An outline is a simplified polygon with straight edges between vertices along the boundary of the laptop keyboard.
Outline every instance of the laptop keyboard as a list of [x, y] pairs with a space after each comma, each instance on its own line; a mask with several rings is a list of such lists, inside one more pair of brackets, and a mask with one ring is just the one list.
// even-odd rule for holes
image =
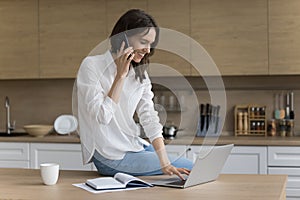
[[176, 185], [184, 185], [186, 181], [187, 180], [178, 180], [176, 181], [170, 182], [167, 184]]

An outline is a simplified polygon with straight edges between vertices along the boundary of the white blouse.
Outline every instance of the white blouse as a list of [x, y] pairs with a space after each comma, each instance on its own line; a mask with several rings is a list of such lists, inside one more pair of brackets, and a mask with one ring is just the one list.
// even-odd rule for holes
[[84, 59], [80, 67], [77, 77], [77, 112], [79, 124], [79, 133], [82, 147], [83, 159], [85, 164], [90, 162], [96, 149], [102, 156], [109, 159], [116, 160], [122, 159], [127, 152], [135, 152], [143, 150], [143, 145], [149, 145], [149, 143], [140, 137], [140, 128], [134, 121], [133, 116], [136, 110], [140, 123], [144, 129], [146, 135], [151, 142], [155, 139], [162, 136], [162, 126], [159, 122], [159, 118], [157, 113], [154, 109], [153, 99], [152, 85], [147, 73], [143, 83], [135, 79], [135, 70], [131, 68], [124, 82], [123, 89], [120, 96], [119, 103], [116, 104], [107, 94], [110, 90], [116, 75], [117, 69], [110, 51], [108, 51], [102, 55], [89, 56]]

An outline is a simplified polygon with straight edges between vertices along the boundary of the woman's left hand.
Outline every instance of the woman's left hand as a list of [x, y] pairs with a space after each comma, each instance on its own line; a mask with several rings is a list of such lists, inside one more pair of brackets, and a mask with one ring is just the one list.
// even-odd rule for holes
[[163, 168], [162, 169], [163, 173], [165, 174], [172, 175], [174, 174], [178, 176], [181, 180], [185, 180], [183, 176], [181, 175], [184, 174], [189, 175], [190, 172], [191, 171], [185, 168], [177, 168], [172, 165], [169, 165]]

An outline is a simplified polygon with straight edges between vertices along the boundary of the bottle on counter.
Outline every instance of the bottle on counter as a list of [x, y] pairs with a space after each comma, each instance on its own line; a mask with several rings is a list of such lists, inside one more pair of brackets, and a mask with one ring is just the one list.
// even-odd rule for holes
[[286, 136], [294, 136], [294, 121], [295, 120], [290, 119], [286, 120]]
[[251, 125], [250, 130], [254, 131], [255, 129], [256, 131], [256, 122], [251, 122]]
[[261, 122], [257, 122], [256, 126], [256, 130], [259, 131], [261, 130]]
[[242, 133], [243, 129], [243, 113], [242, 112], [238, 112], [237, 116], [238, 114], [238, 118], [237, 129], [239, 133]]
[[272, 120], [268, 120], [267, 131], [268, 135], [271, 136], [276, 136], [276, 123], [275, 119], [270, 119]]
[[255, 109], [255, 118], [259, 118], [260, 116], [260, 109], [261, 108], [257, 107]]
[[260, 115], [263, 116], [265, 115], [265, 107], [261, 107], [260, 110]]
[[253, 118], [255, 117], [255, 107], [251, 107], [250, 110], [250, 116], [248, 117]]
[[246, 112], [244, 112], [243, 115], [244, 116], [243, 121], [243, 130], [244, 134], [248, 134], [248, 113]]
[[261, 123], [261, 129], [260, 127], [261, 130], [265, 131], [265, 122], [263, 120]]
[[162, 94], [160, 97], [160, 105], [164, 107], [165, 107], [165, 96]]
[[170, 95], [169, 98], [169, 108], [170, 110], [174, 110], [175, 108], [175, 97], [172, 95]]
[[279, 122], [279, 130], [280, 136], [285, 137], [286, 135], [286, 120], [285, 119], [281, 119]]

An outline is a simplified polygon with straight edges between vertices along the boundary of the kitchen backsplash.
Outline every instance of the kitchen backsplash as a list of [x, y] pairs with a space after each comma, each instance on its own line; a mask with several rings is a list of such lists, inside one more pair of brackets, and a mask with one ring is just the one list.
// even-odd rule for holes
[[74, 80], [70, 79], [64, 80], [2, 80], [0, 83], [0, 89], [1, 93], [0, 102], [0, 122], [0, 128], [2, 131], [5, 127], [6, 116], [5, 113], [4, 100], [5, 96], [8, 96], [10, 101], [11, 116], [11, 120], [16, 120], [16, 128], [22, 128], [26, 124], [53, 124], [55, 119], [61, 114], [65, 114], [72, 113], [72, 89]]
[[[4, 102], [5, 96], [9, 96], [11, 107], [11, 119], [16, 121], [17, 128], [21, 128], [26, 124], [52, 124], [57, 117], [62, 114], [72, 114], [72, 92], [74, 79], [49, 79], [45, 80], [4, 80], [0, 81], [0, 89], [1, 93], [0, 100], [0, 130], [4, 129], [6, 120]], [[294, 91], [295, 117], [295, 129], [298, 135], [300, 130], [300, 121], [298, 117], [300, 114], [300, 76], [241, 76], [239, 77], [224, 77], [223, 79], [225, 86], [227, 101], [227, 110], [226, 118], [223, 129], [223, 134], [233, 134], [234, 128], [234, 106], [238, 104], [258, 104], [267, 106], [267, 119], [273, 118], [274, 104], [274, 93]], [[159, 85], [154, 85], [153, 89], [156, 97], [155, 101], [161, 101], [161, 96], [164, 96], [165, 105], [172, 106], [167, 108], [171, 112], [162, 113], [163, 121], [170, 121], [177, 125], [181, 122], [181, 128], [189, 129], [192, 125], [194, 117], [190, 112], [186, 112], [183, 107], [183, 113], [176, 110], [178, 101], [184, 102], [184, 104], [189, 105], [192, 92], [191, 89], [184, 88], [179, 83], [175, 91], [179, 99], [173, 98], [174, 94]], [[197, 96], [199, 103], [210, 103], [210, 97], [205, 84], [201, 78], [191, 77], [186, 78], [191, 84]], [[171, 82], [177, 79], [175, 78], [158, 77], [154, 79], [168, 79]], [[182, 120], [183, 118], [190, 120]], [[215, 90], [220, 89], [216, 87]]]

